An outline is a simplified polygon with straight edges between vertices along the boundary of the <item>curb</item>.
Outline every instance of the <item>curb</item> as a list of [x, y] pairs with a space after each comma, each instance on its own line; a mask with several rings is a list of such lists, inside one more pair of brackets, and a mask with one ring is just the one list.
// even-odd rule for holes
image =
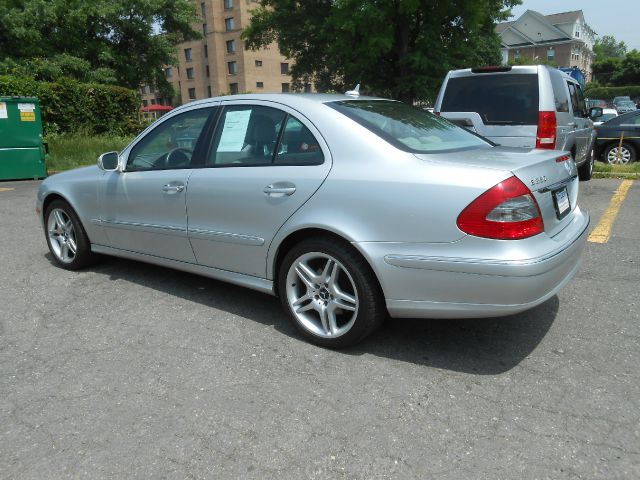
[[632, 172], [600, 172], [594, 171], [591, 178], [601, 178], [634, 179], [640, 179], [640, 173]]

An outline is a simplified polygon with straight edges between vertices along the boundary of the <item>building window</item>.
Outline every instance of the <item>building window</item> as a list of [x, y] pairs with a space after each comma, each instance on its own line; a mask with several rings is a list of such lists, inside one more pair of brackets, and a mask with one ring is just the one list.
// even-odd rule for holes
[[237, 74], [237, 62], [235, 61], [230, 61], [232, 62], [228, 62], [228, 72], [230, 75], [234, 75]]
[[231, 94], [237, 94], [238, 92], [238, 84], [236, 83], [233, 83], [229, 84], [229, 89]]
[[204, 2], [203, 1], [200, 5], [201, 9], [201, 14], [203, 18], [206, 16], [206, 7]]
[[547, 60], [550, 61], [554, 61], [555, 57], [555, 50], [551, 47], [549, 47], [547, 51]]
[[235, 29], [235, 23], [233, 17], [231, 17], [225, 19], [225, 27], [226, 31], [230, 31]]
[[284, 93], [286, 93], [290, 92], [290, 84], [288, 83], [282, 83], [282, 92]]
[[204, 57], [207, 58], [208, 58], [208, 46], [206, 45], [204, 45]]
[[256, 82], [256, 88], [260, 89], [264, 88], [264, 86], [263, 82]]
[[155, 99], [151, 99], [150, 102], [151, 105], [155, 105], [156, 102]]
[[255, 67], [262, 67], [263, 63], [262, 60], [255, 60]]
[[143, 100], [142, 102], [144, 107], [148, 106], [148, 102], [147, 100]]
[[187, 68], [186, 71], [187, 79], [192, 80], [195, 78], [194, 69], [195, 68], [189, 67], [191, 68]]
[[225, 10], [229, 10], [233, 9], [233, 0], [224, 0], [224, 8]]
[[210, 69], [209, 65], [206, 65], [206, 77], [209, 77], [210, 75]]
[[576, 29], [575, 37], [578, 38], [580, 38], [580, 30], [578, 29]]
[[193, 100], [196, 99], [196, 89], [194, 88], [189, 88], [188, 91], [189, 99]]
[[289, 64], [287, 63], [282, 63], [280, 64], [281, 70], [281, 74], [284, 75], [288, 75], [289, 71]]
[[230, 54], [235, 53], [236, 49], [235, 42], [235, 40], [230, 40], [226, 41], [226, 52]]
[[208, 97], [212, 97], [212, 91], [211, 86], [208, 86], [207, 89], [207, 93]]
[[185, 60], [188, 61], [192, 61], [192, 50], [191, 48], [187, 48], [185, 49], [184, 50]]
[[203, 23], [202, 26], [202, 31], [203, 35], [205, 35], [206, 36], [208, 32], [208, 28], [206, 23]]
[[171, 78], [173, 75], [173, 69], [170, 67], [166, 68], [165, 69], [165, 75], [167, 78]]

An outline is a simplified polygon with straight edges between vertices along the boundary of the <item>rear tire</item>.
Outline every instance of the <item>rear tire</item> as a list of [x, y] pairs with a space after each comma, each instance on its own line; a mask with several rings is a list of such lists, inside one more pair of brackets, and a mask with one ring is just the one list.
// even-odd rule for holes
[[349, 243], [325, 237], [307, 239], [294, 246], [284, 257], [278, 273], [278, 294], [290, 320], [303, 336], [312, 343], [327, 348], [343, 348], [356, 344], [372, 333], [383, 321], [387, 316], [385, 299], [376, 277], [366, 260]]
[[626, 142], [622, 142], [622, 147], [619, 151], [619, 143], [615, 143], [608, 146], [606, 148], [603, 155], [603, 159], [606, 163], [613, 164], [627, 164], [636, 161], [637, 157], [634, 147]]
[[591, 179], [593, 172], [595, 160], [595, 154], [593, 149], [590, 150], [587, 161], [583, 165], [578, 168], [578, 173], [580, 181], [587, 181]]
[[91, 252], [90, 241], [80, 221], [72, 207], [64, 200], [58, 199], [50, 203], [45, 211], [44, 222], [45, 234], [48, 246], [55, 262], [59, 267], [69, 270], [76, 270], [87, 266], [95, 261], [96, 255]]

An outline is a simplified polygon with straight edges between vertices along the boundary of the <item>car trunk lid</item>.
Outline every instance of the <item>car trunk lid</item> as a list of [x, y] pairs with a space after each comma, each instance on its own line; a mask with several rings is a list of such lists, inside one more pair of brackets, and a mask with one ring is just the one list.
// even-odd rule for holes
[[[573, 160], [568, 152], [534, 149], [529, 150], [518, 148], [502, 147], [485, 148], [438, 155], [438, 160], [469, 166], [510, 172], [525, 184], [532, 192], [540, 208], [545, 227], [545, 232], [551, 236], [562, 230], [570, 221], [571, 213], [577, 205], [578, 187], [577, 169]], [[434, 156], [429, 154], [417, 154], [416, 156], [424, 160], [435, 160]]]

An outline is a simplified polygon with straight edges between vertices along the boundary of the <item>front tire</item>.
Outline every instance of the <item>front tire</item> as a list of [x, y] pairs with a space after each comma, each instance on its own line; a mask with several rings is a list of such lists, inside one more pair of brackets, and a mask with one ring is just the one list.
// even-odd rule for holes
[[383, 293], [373, 272], [368, 264], [354, 248], [345, 242], [323, 237], [305, 240], [295, 246], [286, 254], [279, 269], [278, 282], [278, 294], [290, 320], [305, 338], [317, 345], [330, 348], [343, 348], [356, 344], [374, 331], [387, 316]]
[[605, 150], [603, 155], [604, 161], [610, 164], [627, 164], [633, 162], [637, 159], [635, 150], [633, 146], [623, 141], [621, 148], [619, 143], [611, 144]]
[[89, 265], [95, 260], [95, 256], [91, 251], [89, 239], [80, 221], [75, 212], [65, 200], [55, 200], [46, 208], [44, 219], [45, 233], [48, 246], [56, 264], [60, 267], [69, 270], [76, 270]]

